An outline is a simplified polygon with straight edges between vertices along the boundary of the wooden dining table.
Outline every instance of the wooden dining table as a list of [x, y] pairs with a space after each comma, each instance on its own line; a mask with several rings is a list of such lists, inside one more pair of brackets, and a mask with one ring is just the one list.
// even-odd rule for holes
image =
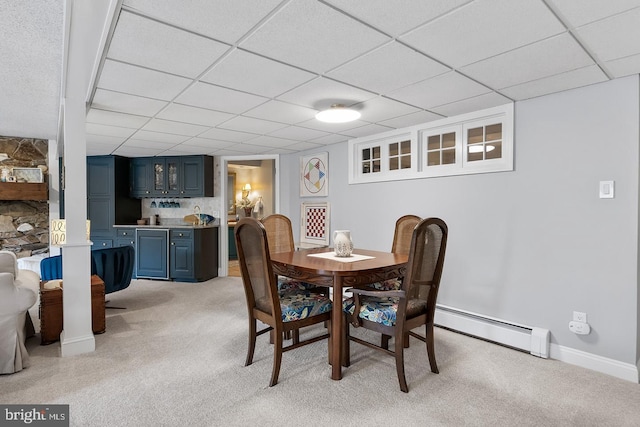
[[404, 276], [408, 259], [407, 255], [360, 249], [353, 249], [354, 260], [338, 260], [333, 257], [322, 257], [331, 255], [326, 252], [333, 252], [333, 248], [320, 248], [277, 253], [271, 255], [274, 272], [279, 275], [296, 279], [333, 289], [333, 305], [331, 321], [331, 345], [330, 360], [332, 368], [331, 379], [338, 380], [342, 379], [341, 355], [344, 344], [342, 340], [342, 324], [344, 320], [342, 309], [342, 296], [344, 287], [356, 287], [385, 280]]

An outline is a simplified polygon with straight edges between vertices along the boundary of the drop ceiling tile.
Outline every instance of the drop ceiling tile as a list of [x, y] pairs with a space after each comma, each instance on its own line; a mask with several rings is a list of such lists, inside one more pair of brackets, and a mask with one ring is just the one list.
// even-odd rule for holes
[[189, 106], [180, 104], [172, 103], [157, 115], [158, 118], [212, 127], [224, 122], [234, 117], [236, 115], [212, 110]]
[[275, 100], [271, 100], [257, 107], [246, 112], [247, 116], [283, 123], [294, 124], [314, 118], [317, 110], [285, 102]]
[[301, 151], [317, 149], [324, 148], [324, 146], [320, 144], [308, 142], [298, 142], [286, 147], [284, 147], [288, 150], [297, 151]]
[[270, 147], [256, 145], [252, 145], [245, 143], [238, 143], [228, 149], [239, 153], [246, 154], [260, 154], [270, 152], [272, 151], [268, 148]]
[[118, 62], [106, 60], [98, 84], [99, 88], [104, 89], [168, 101], [174, 98], [190, 84], [191, 80], [156, 71], [151, 70]]
[[224, 141], [237, 142], [243, 142], [252, 139], [256, 137], [256, 135], [251, 133], [241, 132], [217, 128], [213, 128], [198, 136], [204, 138]]
[[327, 2], [363, 21], [393, 36], [398, 36], [453, 9], [472, 0], [449, 0], [445, 2], [421, 1], [400, 1], [378, 0], [328, 0]]
[[242, 116], [238, 116], [225, 122], [218, 127], [220, 128], [244, 132], [260, 134], [265, 134], [288, 126], [285, 124]]
[[86, 155], [89, 156], [110, 155], [116, 151], [118, 147], [116, 144], [115, 146], [99, 144], [91, 143], [92, 144], [87, 144], [86, 149]]
[[450, 71], [450, 69], [418, 52], [399, 43], [395, 42], [385, 45], [354, 60], [326, 74], [328, 77], [383, 94], [434, 76]]
[[565, 31], [564, 27], [542, 1], [484, 0], [477, 0], [425, 25], [410, 33], [401, 37], [403, 41], [432, 57], [452, 67], [457, 68], [504, 52]]
[[212, 149], [222, 148], [226, 148], [234, 145], [235, 143], [227, 141], [223, 141], [217, 140], [198, 137], [195, 137], [188, 140], [180, 145], [187, 145]]
[[495, 92], [491, 92], [489, 93], [448, 104], [432, 108], [432, 112], [449, 117], [498, 106], [511, 103], [512, 101], [508, 98]]
[[241, 144], [237, 144], [232, 147], [223, 148], [221, 149], [217, 149], [213, 151], [213, 154], [217, 156], [234, 156], [247, 155], [247, 151], [242, 151], [236, 150], [236, 147], [240, 145]]
[[148, 148], [132, 147], [122, 146], [117, 149], [113, 154], [122, 156], [127, 157], [149, 157], [161, 155], [163, 154], [164, 150], [155, 148]]
[[139, 130], [128, 140], [130, 141], [134, 139], [141, 140], [156, 142], [170, 143], [174, 145], [183, 142], [190, 138], [187, 136], [156, 132], [144, 130]]
[[571, 27], [578, 27], [597, 20], [626, 11], [633, 8], [640, 7], [640, 0], [609, 0], [605, 1], [599, 0], [582, 0], [577, 2], [574, 0], [550, 0], [549, 2], [558, 10], [562, 18], [567, 20]]
[[151, 119], [142, 129], [149, 131], [190, 136], [195, 136], [210, 129], [210, 127], [172, 121], [159, 119]]
[[127, 138], [121, 136], [119, 137], [117, 136], [101, 135], [86, 133], [86, 140], [88, 144], [95, 144], [106, 145], [116, 147], [123, 143]]
[[318, 76], [317, 75], [256, 55], [236, 49], [200, 79], [206, 82], [263, 96], [273, 98], [306, 82]]
[[402, 128], [429, 122], [443, 118], [443, 116], [427, 111], [422, 110], [417, 112], [387, 120], [381, 121], [380, 120], [379, 124], [390, 127], [395, 128]]
[[193, 0], [186, 2], [180, 2], [180, 7], [176, 7], [176, 0], [124, 0], [125, 5], [182, 28], [198, 33], [229, 43], [234, 43], [238, 40], [257, 24], [279, 4], [282, 0], [244, 0], [240, 2], [236, 0]]
[[389, 38], [351, 18], [315, 0], [299, 0], [287, 4], [240, 45], [244, 49], [318, 73], [323, 73], [386, 42]]
[[390, 93], [388, 97], [413, 105], [426, 109], [437, 106], [446, 104], [490, 92], [490, 89], [467, 78], [456, 72], [451, 72], [415, 84]]
[[99, 89], [97, 89], [93, 99], [92, 108], [112, 111], [150, 117], [154, 115], [168, 104], [167, 102], [116, 92]]
[[194, 155], [206, 155], [214, 150], [203, 147], [190, 146], [183, 144], [175, 146], [170, 149], [166, 150], [165, 155], [171, 156]]
[[333, 104], [344, 104], [349, 106], [375, 97], [376, 94], [325, 78], [318, 78], [278, 97], [278, 99], [284, 101], [314, 109], [319, 111], [328, 108]]
[[126, 138], [132, 135], [136, 131], [135, 129], [113, 126], [98, 124], [90, 123], [86, 123], [85, 127], [88, 134], [102, 135]]
[[230, 46], [179, 29], [123, 10], [120, 15], [109, 49], [108, 58], [114, 59], [182, 76], [194, 78], [201, 74], [227, 51]]
[[170, 141], [164, 141], [144, 139], [131, 138], [124, 143], [123, 147], [147, 148], [151, 149], [166, 150], [178, 144]]
[[328, 135], [328, 133], [312, 129], [295, 126], [290, 126], [285, 128], [278, 130], [269, 134], [271, 136], [299, 141], [311, 140], [317, 138]]
[[354, 138], [367, 136], [385, 132], [394, 129], [392, 128], [383, 126], [376, 124], [367, 124], [367, 125], [342, 132], [349, 136]]
[[491, 87], [499, 89], [519, 84], [591, 65], [593, 61], [569, 33], [565, 33], [560, 35], [480, 61], [462, 68], [460, 71], [470, 77]]
[[362, 113], [361, 120], [373, 123], [374, 122], [378, 122], [396, 117], [401, 116], [415, 112], [420, 111], [418, 108], [384, 97], [377, 97], [355, 105], [352, 107]]
[[339, 134], [332, 134], [326, 136], [314, 139], [309, 142], [311, 142], [323, 145], [330, 145], [343, 142], [346, 142], [349, 138], [348, 136]]
[[91, 108], [87, 116], [86, 122], [92, 123], [116, 126], [136, 129], [144, 125], [150, 118], [147, 117], [102, 110]]
[[622, 77], [633, 74], [637, 74], [640, 73], [640, 54], [614, 60], [606, 62], [605, 65], [615, 78]]
[[249, 141], [246, 144], [254, 146], [258, 146], [272, 148], [279, 148], [286, 147], [295, 143], [296, 142], [288, 139], [278, 138], [270, 136], [265, 136], [263, 135]]
[[634, 55], [640, 53], [640, 7], [630, 11], [586, 25], [576, 30], [577, 34], [588, 46], [591, 51], [596, 55], [599, 60], [608, 61]]
[[522, 84], [500, 90], [503, 94], [517, 101], [575, 88], [608, 80], [606, 76], [599, 67], [594, 65], [579, 69]]
[[197, 82], [174, 100], [181, 104], [211, 109], [233, 114], [240, 114], [267, 101], [269, 99], [258, 96], [201, 82]]

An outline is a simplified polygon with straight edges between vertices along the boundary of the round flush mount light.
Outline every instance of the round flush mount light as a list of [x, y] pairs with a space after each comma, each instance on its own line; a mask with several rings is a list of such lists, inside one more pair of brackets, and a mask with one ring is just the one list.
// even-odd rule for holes
[[342, 104], [334, 104], [328, 109], [320, 112], [315, 115], [316, 119], [323, 122], [332, 123], [344, 123], [354, 121], [360, 118], [361, 114], [357, 111], [349, 108]]

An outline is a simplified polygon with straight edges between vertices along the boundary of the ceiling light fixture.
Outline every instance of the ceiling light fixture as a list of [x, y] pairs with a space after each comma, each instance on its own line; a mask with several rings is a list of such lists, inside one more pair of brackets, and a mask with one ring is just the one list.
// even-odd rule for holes
[[332, 123], [342, 123], [354, 121], [360, 118], [361, 114], [357, 111], [349, 108], [342, 104], [334, 104], [328, 109], [320, 112], [315, 115], [316, 119], [323, 122]]

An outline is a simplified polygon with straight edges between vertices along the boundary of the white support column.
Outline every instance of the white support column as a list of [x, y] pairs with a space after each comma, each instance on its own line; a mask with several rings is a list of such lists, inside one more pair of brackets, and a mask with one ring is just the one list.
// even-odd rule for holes
[[66, 27], [68, 34], [66, 70], [64, 82], [63, 119], [63, 155], [65, 191], [64, 199], [66, 226], [66, 245], [62, 248], [63, 272], [63, 331], [61, 335], [61, 352], [63, 357], [95, 351], [95, 339], [92, 331], [91, 294], [90, 279], [91, 273], [90, 244], [86, 238], [87, 203], [86, 198], [86, 133], [85, 129], [86, 111], [86, 92], [90, 69], [84, 65], [92, 62], [91, 52], [88, 52], [85, 31], [87, 16], [83, 12], [88, 12], [89, 3], [84, 0], [66, 1]]

